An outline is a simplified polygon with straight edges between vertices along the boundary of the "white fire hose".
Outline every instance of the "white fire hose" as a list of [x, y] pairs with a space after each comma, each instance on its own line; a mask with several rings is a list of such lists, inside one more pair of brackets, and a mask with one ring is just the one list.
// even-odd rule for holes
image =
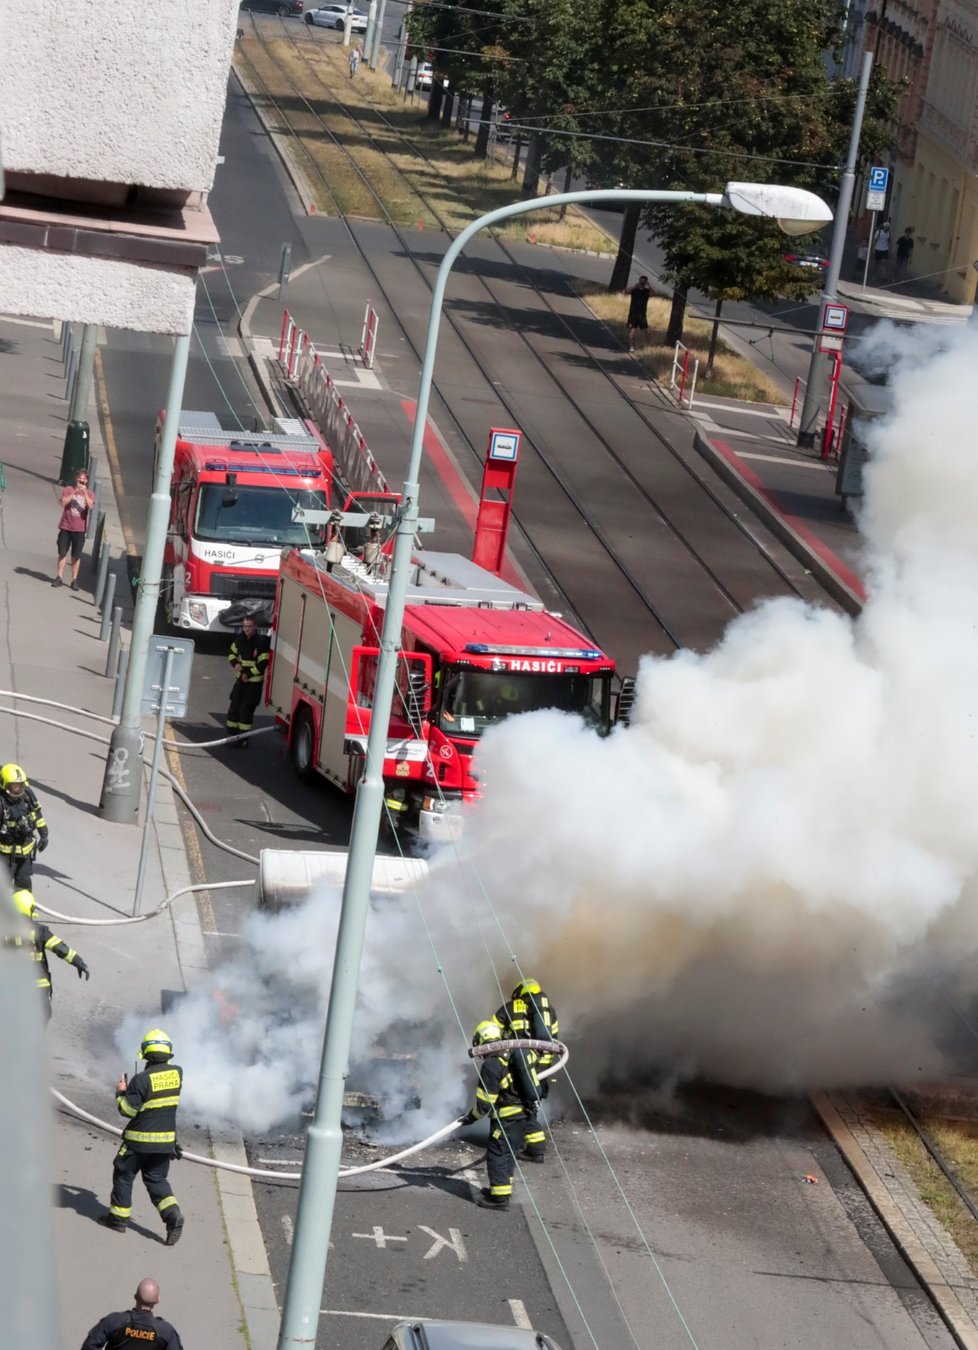
[[[517, 1050], [534, 1050], [545, 1053], [558, 1053], [558, 1061], [538, 1075], [539, 1081], [550, 1077], [564, 1068], [569, 1058], [569, 1050], [565, 1044], [556, 1040], [519, 1039], [497, 1041], [469, 1049], [469, 1057], [481, 1058]], [[339, 1169], [338, 1177], [344, 1178], [388, 1168], [410, 1156], [431, 1146], [455, 1131], [461, 1124], [464, 1117], [459, 1117], [421, 1141], [389, 1156], [361, 1166]], [[256, 1168], [226, 1162], [184, 1151], [181, 1159], [213, 1168], [265, 1179], [296, 1181], [301, 1179], [302, 1172], [286, 1172]], [[55, 1089], [51, 1088], [52, 1095], [65, 1108], [75, 1116], [121, 1138], [123, 1130], [85, 1111]]]

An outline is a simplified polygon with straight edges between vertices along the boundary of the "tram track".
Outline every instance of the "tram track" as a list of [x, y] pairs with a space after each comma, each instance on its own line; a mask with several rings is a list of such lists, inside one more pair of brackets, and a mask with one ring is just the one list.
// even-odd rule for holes
[[[720, 601], [719, 626], [754, 602], [737, 595], [705, 553], [632, 466], [525, 331], [525, 306], [518, 323], [510, 305], [475, 268], [467, 275], [481, 287], [500, 323], [504, 323], [561, 403], [571, 410], [582, 431], [577, 443], [596, 445], [607, 460], [609, 470], [621, 478], [623, 491], [634, 495], [651, 515], [650, 529], [665, 533], [708, 582]], [[752, 550], [766, 569], [777, 592], [812, 598], [810, 587], [803, 590], [741, 511], [727, 504], [694, 463], [669, 440], [628, 393], [620, 378], [598, 359], [498, 234], [491, 235], [492, 241], [507, 269], [521, 285], [521, 296], [532, 295], [538, 313], [566, 338], [589, 368], [599, 373], [614, 396], [629, 408], [644, 436], [654, 441], [734, 534]], [[571, 482], [568, 470], [537, 438], [529, 437], [529, 447], [555, 487], [604, 551], [608, 561], [674, 648], [685, 645], [665, 609], [650, 595], [646, 581], [620, 555], [608, 533]], [[400, 247], [429, 291], [432, 284], [423, 261], [386, 207], [384, 197], [339, 139], [328, 119], [295, 84], [269, 47], [264, 31], [252, 17], [253, 32], [267, 62], [293, 86], [290, 97], [352, 165]], [[300, 39], [282, 23], [282, 32], [328, 100], [402, 181], [449, 239], [452, 233], [434, 202], [411, 183], [375, 136], [378, 126], [328, 88], [303, 48], [319, 45], [310, 32]], [[487, 384], [505, 416], [517, 426], [525, 423], [512, 398], [497, 386], [464, 326], [447, 307], [443, 318]], [[247, 53], [245, 58], [269, 102], [329, 198], [336, 203], [327, 178], [286, 109], [277, 102], [267, 80]], [[396, 313], [379, 274], [352, 221], [335, 204], [338, 214], [380, 293]], [[435, 174], [436, 166], [419, 146], [395, 127], [379, 108], [370, 110], [386, 136], [396, 136]], [[481, 465], [483, 448], [469, 435], [443, 390], [435, 391], [472, 456]], [[562, 593], [568, 590], [535, 547], [535, 556]], [[420, 364], [421, 352], [405, 330], [405, 336]], [[529, 535], [513, 512], [525, 538]]]

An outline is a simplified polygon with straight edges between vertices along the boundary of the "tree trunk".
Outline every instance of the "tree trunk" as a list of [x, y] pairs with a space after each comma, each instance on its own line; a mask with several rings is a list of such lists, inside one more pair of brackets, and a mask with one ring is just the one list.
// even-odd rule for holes
[[[515, 181], [518, 175], [523, 142], [521, 134], [518, 133], [515, 140], [514, 147], [512, 167], [510, 176], [511, 180]], [[976, 313], [978, 313], [978, 305], [976, 305]]]
[[722, 299], [718, 299], [716, 303], [708, 354], [705, 377], [709, 378], [712, 374], [718, 341], [721, 311], [723, 303]]
[[[572, 179], [572, 166], [569, 162], [565, 169], [564, 182], [561, 191], [565, 194], [570, 192]], [[559, 211], [559, 215], [558, 219], [562, 221], [565, 219], [567, 211], [567, 204], [564, 202]]]
[[626, 289], [630, 274], [634, 248], [641, 207], [641, 202], [628, 203], [623, 214], [618, 252], [613, 268], [608, 287], [609, 293], [621, 293]]
[[519, 192], [522, 199], [530, 199], [539, 195], [539, 183], [541, 167], [541, 145], [539, 136], [531, 133], [528, 142], [523, 181]]
[[669, 322], [665, 338], [665, 345], [670, 347], [682, 341], [684, 329], [684, 320], [687, 300], [688, 288], [685, 284], [680, 284], [674, 289]]
[[465, 101], [465, 107], [462, 134], [463, 141], [468, 142], [470, 136], [472, 107], [472, 97], [467, 97]]
[[428, 103], [426, 115], [428, 119], [437, 120], [441, 113], [444, 91], [442, 84], [438, 80], [433, 80]]
[[443, 125], [450, 128], [454, 109], [455, 100], [455, 96], [446, 83], [443, 88], [444, 102], [441, 116]]
[[475, 157], [487, 158], [494, 105], [491, 95], [483, 91], [482, 106], [474, 150]]

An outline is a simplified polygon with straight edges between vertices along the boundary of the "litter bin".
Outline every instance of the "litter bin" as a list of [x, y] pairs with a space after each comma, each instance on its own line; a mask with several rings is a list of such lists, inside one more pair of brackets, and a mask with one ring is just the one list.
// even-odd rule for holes
[[61, 467], [58, 481], [62, 485], [70, 485], [74, 483], [76, 473], [80, 470], [89, 470], [89, 448], [90, 434], [89, 423], [82, 421], [71, 421], [67, 426], [62, 456]]

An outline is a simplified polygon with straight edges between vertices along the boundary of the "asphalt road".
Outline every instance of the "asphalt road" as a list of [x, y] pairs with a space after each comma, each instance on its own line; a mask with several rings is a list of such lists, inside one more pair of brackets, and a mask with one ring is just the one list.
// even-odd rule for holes
[[[909, 1273], [897, 1258], [804, 1102], [774, 1102], [722, 1091], [697, 1091], [665, 1100], [656, 1084], [592, 1101], [596, 1129], [586, 1129], [575, 1106], [556, 1130], [553, 1158], [519, 1185], [520, 1207], [506, 1216], [479, 1211], [471, 1202], [472, 1186], [482, 1182], [480, 1150], [456, 1141], [424, 1157], [423, 1165], [369, 1184], [343, 1185], [317, 1350], [377, 1350], [394, 1316], [461, 1316], [502, 1323], [526, 1320], [553, 1333], [565, 1350], [593, 1347], [809, 1347], [812, 1343], [907, 1350], [950, 1343]], [[293, 217], [278, 165], [235, 90], [231, 90], [213, 208], [222, 232], [224, 261], [204, 278], [185, 406], [220, 410], [232, 406], [245, 421], [257, 396], [226, 332], [248, 294], [275, 278], [281, 242], [292, 242], [294, 266], [339, 247], [341, 226]], [[253, 854], [261, 847], [341, 844], [349, 828], [349, 805], [331, 789], [299, 786], [275, 737], [268, 735], [245, 751], [201, 752], [181, 759], [188, 789], [219, 836]], [[151, 467], [153, 428], [165, 386], [170, 343], [113, 332], [101, 354], [124, 495], [124, 516], [138, 549]], [[221, 725], [229, 686], [223, 644], [203, 644], [196, 659], [190, 715], [180, 730], [192, 740], [207, 739]], [[274, 1277], [282, 1289], [296, 1192], [287, 1186], [260, 1185], [256, 1197]], [[242, 902], [214, 897], [201, 911], [216, 957], [240, 929]], [[201, 876], [220, 881], [247, 874], [245, 867], [205, 844], [192, 860]], [[248, 1141], [253, 1159], [295, 1159], [295, 1135]], [[809, 1187], [802, 1177], [817, 1170], [823, 1184]], [[368, 1152], [351, 1140], [352, 1155]]]

